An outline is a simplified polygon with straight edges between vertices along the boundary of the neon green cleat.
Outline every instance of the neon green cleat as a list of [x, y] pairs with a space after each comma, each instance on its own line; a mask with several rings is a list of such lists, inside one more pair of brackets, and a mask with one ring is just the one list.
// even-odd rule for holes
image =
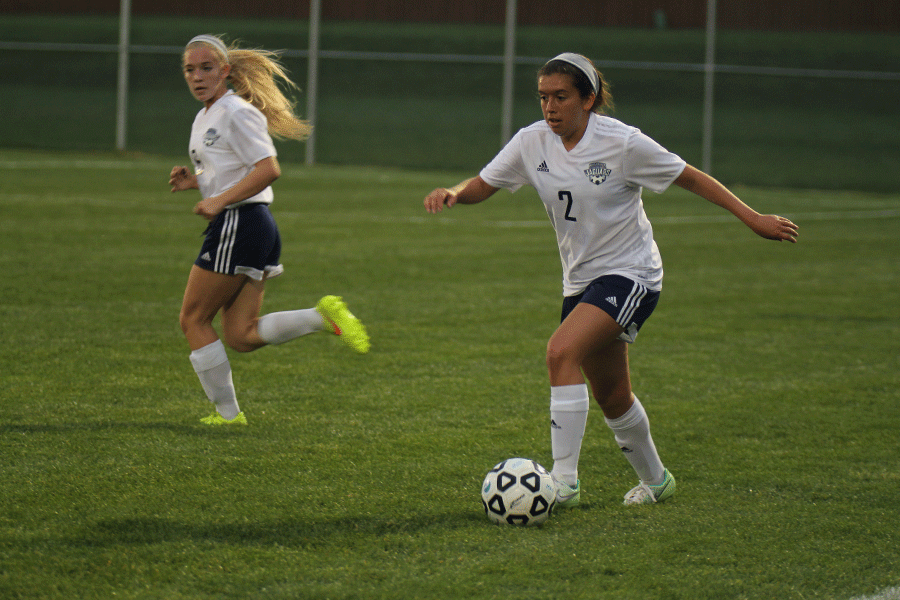
[[556, 506], [562, 508], [571, 508], [579, 504], [580, 500], [580, 480], [577, 480], [574, 488], [562, 481], [553, 480], [556, 485]]
[[339, 336], [347, 345], [355, 351], [362, 354], [367, 353], [370, 348], [370, 339], [363, 324], [350, 311], [340, 296], [325, 296], [316, 304], [316, 309], [322, 316], [324, 321], [333, 328], [334, 333]]
[[240, 412], [234, 419], [228, 420], [222, 417], [219, 413], [215, 411], [210, 415], [199, 420], [204, 424], [213, 426], [230, 425], [249, 425], [243, 412]]
[[664, 501], [669, 498], [675, 493], [676, 487], [676, 480], [667, 469], [664, 472], [665, 476], [664, 481], [658, 485], [647, 485], [642, 482], [637, 486], [628, 492], [625, 496], [624, 504], [628, 505], [651, 504]]

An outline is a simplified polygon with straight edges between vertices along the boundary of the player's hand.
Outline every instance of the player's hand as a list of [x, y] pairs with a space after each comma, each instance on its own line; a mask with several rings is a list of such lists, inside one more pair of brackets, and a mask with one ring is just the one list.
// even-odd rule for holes
[[190, 172], [187, 167], [181, 166], [174, 166], [170, 175], [169, 183], [171, 187], [171, 192], [182, 191], [195, 188], [197, 188], [196, 175]]
[[226, 208], [215, 195], [214, 197], [207, 198], [197, 203], [193, 210], [194, 214], [201, 216], [210, 222]]
[[439, 188], [432, 191], [424, 200], [424, 205], [427, 212], [434, 214], [441, 212], [445, 206], [450, 208], [456, 204], [458, 195], [445, 188]]
[[751, 229], [760, 236], [767, 239], [779, 241], [788, 241], [792, 243], [796, 243], [798, 234], [798, 226], [786, 218], [775, 215], [759, 215], [750, 225]]

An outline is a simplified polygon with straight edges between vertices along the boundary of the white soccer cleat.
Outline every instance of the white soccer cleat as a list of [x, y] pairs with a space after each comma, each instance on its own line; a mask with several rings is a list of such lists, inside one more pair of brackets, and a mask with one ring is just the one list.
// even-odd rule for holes
[[570, 508], [579, 504], [580, 500], [580, 480], [576, 480], [576, 484], [574, 488], [562, 481], [552, 478], [556, 487], [556, 506], [562, 508]]
[[653, 486], [641, 482], [627, 493], [624, 498], [624, 505], [632, 505], [651, 504], [664, 501], [670, 497], [675, 493], [676, 485], [675, 479], [666, 468], [664, 480], [661, 484]]

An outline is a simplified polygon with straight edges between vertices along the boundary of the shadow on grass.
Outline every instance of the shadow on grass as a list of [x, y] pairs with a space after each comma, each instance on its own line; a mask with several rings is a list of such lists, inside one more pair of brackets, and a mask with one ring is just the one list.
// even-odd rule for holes
[[78, 422], [53, 424], [49, 423], [27, 424], [0, 424], [0, 435], [14, 433], [29, 434], [52, 433], [91, 432], [111, 430], [168, 431], [188, 435], [207, 436], [211, 433], [225, 433], [243, 431], [239, 428], [220, 428], [212, 429], [207, 426], [199, 424], [195, 425], [177, 424], [165, 422], [134, 422], [109, 421], [105, 422]]
[[347, 517], [314, 521], [297, 521], [287, 520], [264, 523], [211, 523], [193, 524], [171, 519], [147, 517], [102, 520], [82, 536], [70, 540], [71, 546], [88, 546], [143, 545], [190, 542], [210, 542], [223, 544], [298, 547], [323, 547], [333, 545], [346, 545], [348, 537], [382, 537], [392, 535], [408, 535], [431, 531], [440, 532], [469, 527], [475, 522], [484, 523], [484, 516], [473, 510], [455, 513], [410, 515], [396, 518], [362, 517]]

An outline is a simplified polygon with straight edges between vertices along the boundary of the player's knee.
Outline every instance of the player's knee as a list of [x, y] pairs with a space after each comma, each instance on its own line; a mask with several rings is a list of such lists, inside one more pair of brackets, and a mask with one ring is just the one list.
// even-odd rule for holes
[[546, 363], [548, 368], [551, 373], [558, 371], [567, 367], [578, 366], [578, 357], [571, 346], [559, 343], [551, 339], [547, 346], [546, 359]]
[[182, 306], [179, 316], [179, 323], [182, 331], [186, 336], [193, 332], [212, 327], [212, 324], [215, 317], [215, 313], [209, 313], [200, 303], [190, 302], [185, 302]]
[[[179, 322], [182, 332], [186, 335], [191, 331], [204, 325], [204, 320], [200, 312], [195, 308], [188, 306], [183, 306], [179, 315]], [[206, 320], [206, 322], [211, 322], [211, 320]]]

